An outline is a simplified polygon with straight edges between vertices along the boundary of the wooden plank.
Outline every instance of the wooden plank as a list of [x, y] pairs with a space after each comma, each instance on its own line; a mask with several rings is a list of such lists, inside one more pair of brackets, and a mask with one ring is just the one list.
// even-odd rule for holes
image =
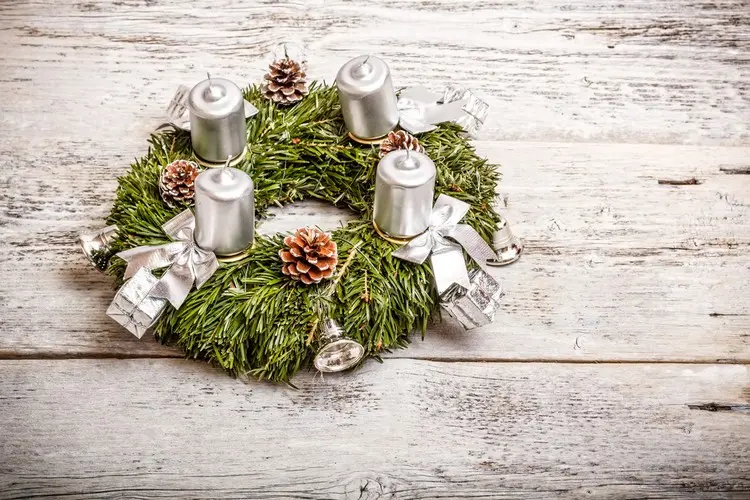
[[699, 0], [567, 1], [543, 2], [416, 0], [404, 6], [381, 0], [363, 3], [340, 0], [248, 3], [208, 0], [193, 1], [189, 9], [180, 1], [114, 2], [95, 0], [81, 3], [41, 1], [5, 1], [0, 8], [4, 21], [0, 36], [2, 92], [17, 97], [6, 101], [3, 111], [6, 123], [29, 132], [25, 140], [36, 142], [39, 136], [54, 135], [60, 140], [117, 144], [127, 134], [152, 128], [162, 120], [162, 110], [178, 83], [194, 83], [208, 70], [242, 82], [259, 81], [267, 63], [264, 59], [272, 46], [283, 40], [308, 45], [311, 77], [331, 80], [345, 59], [367, 52], [380, 54], [390, 62], [397, 85], [429, 84], [437, 88], [448, 81], [472, 88], [485, 96], [494, 109], [482, 137], [506, 140], [545, 140], [713, 144], [738, 145], [750, 142], [750, 45], [748, 5], [745, 0], [705, 2]]
[[[504, 307], [493, 325], [466, 333], [449, 321], [431, 331], [425, 342], [418, 341], [408, 350], [396, 352], [395, 356], [450, 359], [590, 360], [747, 361], [750, 357], [750, 292], [750, 199], [750, 175], [727, 175], [719, 169], [747, 165], [748, 148], [527, 143], [479, 143], [480, 153], [503, 165], [504, 178], [498, 192], [503, 211], [528, 245], [521, 262], [495, 272], [507, 288]], [[5, 259], [0, 262], [0, 296], [5, 306], [0, 321], [0, 357], [141, 356], [180, 356], [177, 352], [148, 341], [138, 341], [103, 314], [113, 294], [110, 281], [92, 269], [73, 241], [78, 230], [102, 226], [116, 183], [114, 171], [123, 172], [124, 164], [116, 168], [86, 165], [78, 161], [59, 162], [51, 157], [23, 170], [24, 175], [11, 178], [3, 195], [9, 209], [1, 218]], [[324, 204], [308, 203], [285, 208], [263, 225], [260, 232], [287, 231], [307, 222], [333, 228], [347, 215]], [[658, 179], [700, 178], [701, 184], [684, 186], [658, 185]]]
[[0, 446], [0, 498], [119, 496], [157, 497], [328, 498], [568, 498], [746, 498], [750, 492], [749, 434], [750, 380], [747, 366], [510, 364], [448, 363], [402, 360], [369, 363], [358, 373], [320, 378], [305, 374], [295, 380], [301, 391], [277, 385], [239, 382], [201, 363], [172, 360], [73, 360], [65, 361], [0, 361], [0, 420], [4, 423]]

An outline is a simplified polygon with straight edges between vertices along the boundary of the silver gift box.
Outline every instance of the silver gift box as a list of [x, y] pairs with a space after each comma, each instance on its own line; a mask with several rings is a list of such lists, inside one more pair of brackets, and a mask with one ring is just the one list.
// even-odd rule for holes
[[481, 269], [476, 269], [469, 272], [470, 284], [469, 289], [457, 284], [452, 285], [447, 291], [440, 296], [440, 304], [449, 314], [460, 322], [467, 330], [487, 325], [493, 321], [496, 312], [500, 306], [500, 300], [504, 293], [500, 284], [491, 276]]
[[116, 321], [140, 339], [146, 332], [158, 319], [165, 309], [168, 303], [166, 299], [153, 296], [153, 292], [159, 280], [145, 268], [140, 268], [119, 290], [107, 310], [107, 315]]

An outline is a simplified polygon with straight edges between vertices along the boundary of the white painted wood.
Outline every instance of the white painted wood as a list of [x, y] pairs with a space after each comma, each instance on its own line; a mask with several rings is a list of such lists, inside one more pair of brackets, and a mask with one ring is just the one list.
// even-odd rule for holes
[[[0, 443], [0, 498], [114, 496], [140, 497], [459, 498], [745, 498], [749, 497], [750, 327], [750, 175], [750, 20], [747, 1], [575, 0], [540, 2], [417, 0], [408, 3], [299, 0], [284, 2], [140, 0], [68, 2], [3, 0], [0, 4]], [[497, 271], [509, 293], [494, 325], [467, 333], [448, 322], [430, 329], [427, 340], [391, 354], [382, 366], [371, 360], [358, 372], [322, 379], [305, 372], [294, 381], [302, 389], [233, 380], [202, 363], [173, 360], [46, 360], [37, 358], [102, 357], [180, 357], [178, 351], [133, 337], [106, 318], [104, 311], [114, 291], [84, 260], [72, 240], [81, 229], [100, 226], [111, 205], [117, 175], [146, 150], [146, 137], [162, 120], [165, 105], [178, 84], [195, 82], [208, 70], [244, 84], [260, 79], [269, 47], [285, 39], [309, 45], [310, 77], [331, 80], [341, 62], [360, 53], [378, 53], [389, 61], [397, 85], [458, 83], [479, 92], [493, 109], [478, 143], [479, 152], [504, 165], [498, 203], [528, 247], [520, 263]], [[330, 208], [303, 203], [283, 210], [260, 231], [288, 230], [305, 221], [334, 227], [342, 214]], [[694, 180], [694, 185], [658, 184]]]
[[[740, 168], [750, 157], [750, 148], [480, 142], [478, 152], [503, 165], [498, 199], [503, 211], [527, 245], [525, 257], [512, 266], [494, 271], [508, 289], [503, 308], [493, 325], [466, 333], [450, 320], [430, 331], [425, 342], [417, 339], [409, 349], [392, 353], [396, 356], [463, 359], [741, 361], [750, 359], [750, 301], [750, 211], [750, 175], [726, 175], [720, 168]], [[80, 229], [102, 226], [116, 185], [114, 174], [126, 171], [126, 165], [104, 167], [48, 158], [10, 182], [8, 214], [2, 217], [6, 259], [0, 261], [0, 294], [7, 305], [1, 318], [0, 355], [7, 357], [98, 355], [181, 355], [149, 341], [138, 341], [104, 315], [113, 292], [110, 280], [98, 274], [83, 257], [73, 239]], [[263, 224], [260, 231], [290, 230], [300, 224], [316, 222], [333, 229], [346, 214], [321, 203], [292, 205]], [[658, 179], [683, 179], [696, 177], [703, 184], [688, 186], [658, 185]], [[72, 154], [84, 158], [92, 151], [84, 145]]]
[[199, 363], [174, 360], [69, 360], [65, 361], [5, 361], [0, 364], [0, 420], [4, 425], [0, 449], [0, 498], [117, 496], [243, 498], [554, 498], [746, 498], [750, 494], [749, 375], [747, 366], [662, 365], [488, 364], [388, 360], [386, 369], [373, 363], [357, 373], [313, 378], [307, 373], [294, 381], [301, 390], [266, 384], [245, 384]]
[[177, 0], [111, 2], [104, 0], [72, 2], [6, 0], [0, 8], [3, 24], [0, 34], [0, 73], [4, 98], [3, 120], [7, 129], [27, 131], [26, 140], [40, 147], [40, 138], [52, 136], [67, 144], [91, 141], [97, 144], [122, 142], [124, 135], [143, 134], [161, 121], [162, 111], [178, 83], [193, 83], [208, 71], [244, 82], [260, 80], [270, 48], [281, 40], [308, 45], [311, 77], [332, 80], [338, 67], [348, 58], [364, 53], [378, 53], [389, 61], [397, 85], [459, 83], [484, 94], [494, 110], [482, 137], [486, 139], [681, 143], [738, 145], [750, 142], [750, 41], [747, 1], [649, 0], [559, 0], [544, 2], [417, 0], [404, 5], [386, 1], [300, 0], [277, 2], [194, 1], [188, 6]]

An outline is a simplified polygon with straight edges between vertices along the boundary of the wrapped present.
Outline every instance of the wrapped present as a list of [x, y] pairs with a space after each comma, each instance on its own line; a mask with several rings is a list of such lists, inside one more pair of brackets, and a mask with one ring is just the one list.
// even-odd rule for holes
[[[139, 338], [153, 325], [163, 311], [166, 303], [171, 303], [175, 309], [179, 309], [194, 286], [199, 289], [212, 276], [219, 266], [216, 255], [212, 252], [198, 247], [194, 240], [195, 218], [189, 208], [170, 220], [161, 227], [173, 241], [164, 245], [136, 247], [116, 254], [128, 263], [123, 277], [128, 280], [115, 297], [106, 313]], [[169, 267], [159, 279], [153, 276], [151, 270]]]
[[[446, 195], [441, 194], [434, 204], [427, 231], [393, 252], [393, 256], [421, 265], [429, 256], [437, 293], [444, 307], [468, 329], [486, 324], [492, 320], [498, 305], [497, 300], [503, 294], [500, 285], [486, 272], [488, 261], [496, 258], [495, 252], [470, 225], [459, 223], [470, 209], [468, 204]], [[464, 250], [481, 268], [469, 273], [464, 256]]]
[[151, 326], [155, 323], [166, 308], [168, 301], [164, 298], [158, 297], [154, 292], [159, 284], [159, 280], [145, 268], [141, 268], [120, 288], [107, 310], [108, 315], [140, 339]]
[[399, 122], [400, 127], [413, 134], [417, 134], [434, 130], [439, 123], [450, 122], [458, 124], [469, 134], [475, 136], [487, 117], [489, 107], [487, 103], [478, 98], [470, 91], [454, 85], [446, 87], [442, 96], [420, 86], [407, 88], [401, 91], [398, 96]]
[[470, 272], [470, 285], [467, 289], [463, 285], [454, 284], [446, 292], [440, 296], [440, 304], [449, 314], [460, 322], [466, 330], [483, 326], [492, 322], [500, 305], [499, 299], [504, 295], [501, 285], [491, 276], [481, 269], [476, 269]]

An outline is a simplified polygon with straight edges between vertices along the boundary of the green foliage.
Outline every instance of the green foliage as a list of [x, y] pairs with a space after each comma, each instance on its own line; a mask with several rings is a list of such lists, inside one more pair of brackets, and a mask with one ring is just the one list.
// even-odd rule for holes
[[[191, 293], [178, 312], [170, 307], [154, 329], [159, 341], [180, 346], [188, 357], [217, 363], [233, 375], [246, 374], [267, 380], [288, 381], [299, 369], [310, 364], [317, 347], [316, 328], [325, 313], [340, 322], [348, 335], [362, 343], [370, 357], [384, 350], [407, 345], [409, 333], [417, 329], [424, 334], [430, 317], [438, 311], [429, 265], [417, 266], [390, 256], [396, 247], [375, 234], [371, 222], [375, 172], [378, 161], [378, 147], [355, 144], [346, 137], [335, 87], [313, 84], [309, 96], [293, 108], [279, 108], [263, 98], [257, 86], [246, 89], [246, 96], [260, 111], [248, 124], [248, 153], [239, 167], [254, 179], [257, 217], [264, 217], [270, 204], [283, 205], [307, 198], [315, 198], [354, 210], [360, 217], [332, 234], [338, 244], [340, 262], [344, 262], [355, 245], [359, 245], [343, 278], [335, 285], [330, 281], [308, 287], [283, 276], [278, 251], [282, 244], [282, 235], [257, 238], [249, 256], [238, 262], [223, 264], [207, 284]], [[140, 245], [156, 245], [168, 242], [160, 226], [181, 210], [168, 208], [160, 199], [157, 185], [160, 169], [172, 160], [193, 159], [188, 132], [171, 131], [151, 136], [148, 154], [134, 163], [128, 174], [120, 178], [115, 203], [107, 222], [120, 228], [114, 252]], [[437, 167], [437, 191], [468, 202], [473, 208], [464, 219], [489, 241], [498, 218], [492, 208], [498, 176], [495, 167], [477, 156], [457, 125], [446, 124], [419, 138]], [[125, 263], [113, 257], [109, 271], [121, 285]]]
[[91, 260], [94, 265], [101, 271], [106, 271], [109, 264], [109, 262], [113, 255], [111, 249], [107, 250], [96, 250], [92, 251], [91, 256]]

